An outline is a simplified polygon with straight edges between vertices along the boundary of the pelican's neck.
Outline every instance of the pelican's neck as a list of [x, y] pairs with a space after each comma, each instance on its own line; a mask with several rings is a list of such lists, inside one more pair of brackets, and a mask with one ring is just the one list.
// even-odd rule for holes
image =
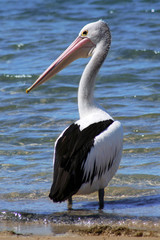
[[98, 108], [98, 107], [94, 99], [94, 88], [96, 76], [99, 70], [105, 59], [108, 52], [109, 46], [108, 48], [104, 50], [104, 48], [99, 46], [100, 47], [97, 46], [94, 53], [89, 62], [85, 68], [80, 81], [78, 92], [78, 106], [80, 118], [84, 117], [96, 108]]

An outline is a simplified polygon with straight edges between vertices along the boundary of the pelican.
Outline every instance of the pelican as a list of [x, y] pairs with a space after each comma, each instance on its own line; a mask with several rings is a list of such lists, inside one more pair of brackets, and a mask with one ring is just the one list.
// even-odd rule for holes
[[104, 189], [115, 174], [119, 166], [122, 154], [123, 136], [123, 129], [121, 123], [113, 119], [94, 99], [94, 88], [96, 76], [108, 53], [111, 42], [111, 34], [108, 26], [104, 21], [100, 20], [89, 24], [88, 24], [83, 27], [78, 36], [73, 42], [40, 76], [31, 87], [26, 90], [27, 93], [41, 84], [48, 80], [76, 59], [91, 57], [91, 58], [84, 70], [80, 80], [78, 91], [78, 107], [80, 119], [75, 122], [65, 129], [58, 138], [55, 143], [53, 162], [54, 167], [53, 176], [53, 184], [52, 184], [49, 196], [54, 202], [60, 202], [68, 200], [68, 206], [72, 206], [72, 196], [76, 194], [89, 194], [97, 191], [99, 200], [99, 209], [103, 209], [104, 205]]

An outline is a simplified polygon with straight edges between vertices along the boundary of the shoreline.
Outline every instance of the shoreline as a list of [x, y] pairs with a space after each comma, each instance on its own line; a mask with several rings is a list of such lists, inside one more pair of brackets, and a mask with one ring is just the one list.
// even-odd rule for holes
[[8, 212], [2, 211], [0, 217], [1, 221], [0, 228], [0, 240], [11, 240], [20, 239], [25, 240], [29, 239], [34, 240], [56, 240], [54, 239], [63, 240], [70, 240], [68, 239], [83, 240], [85, 236], [86, 240], [96, 239], [99, 240], [108, 240], [106, 239], [115, 240], [139, 240], [137, 239], [145, 240], [149, 239], [154, 240], [160, 239], [160, 218], [154, 217], [144, 217], [119, 215], [115, 214], [111, 214], [101, 211], [88, 211], [83, 209], [81, 210], [76, 210], [61, 212], [57, 212], [50, 214], [40, 214], [20, 212]]
[[61, 236], [55, 237], [57, 236], [46, 236], [32, 235], [28, 236], [20, 235], [14, 235], [11, 233], [3, 232], [1, 233], [0, 231], [0, 239], [3, 240], [13, 240], [17, 239], [24, 240], [72, 240], [70, 239], [79, 240], [84, 240], [84, 237], [85, 237], [86, 240], [108, 240], [106, 239], [113, 240], [147, 240], [157, 240], [160, 238], [158, 237], [141, 237], [123, 236], [104, 236], [106, 235], [101, 236], [81, 236], [77, 235]]
[[151, 230], [152, 229], [134, 228], [122, 225], [121, 226], [100, 224], [96, 225], [88, 226], [83, 225], [83, 226], [73, 224], [73, 225], [49, 223], [30, 222], [15, 222], [3, 221], [1, 225], [0, 234], [0, 240], [9, 240], [20, 239], [25, 240], [29, 239], [34, 240], [56, 240], [54, 239], [63, 240], [67, 240], [71, 239], [80, 240], [85, 238], [87, 240], [95, 239], [100, 240], [104, 240], [108, 239], [113, 240], [130, 240], [128, 239], [137, 240], [139, 239], [144, 240], [155, 240], [160, 239], [160, 230], [159, 228]]

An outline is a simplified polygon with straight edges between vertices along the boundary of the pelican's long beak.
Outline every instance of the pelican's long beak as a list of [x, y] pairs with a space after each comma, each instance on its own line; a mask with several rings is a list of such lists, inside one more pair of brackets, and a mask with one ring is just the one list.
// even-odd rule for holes
[[77, 59], [82, 57], [88, 57], [90, 52], [95, 46], [89, 38], [83, 38], [79, 36], [75, 40], [57, 59], [44, 71], [31, 87], [29, 87], [26, 91], [26, 93], [28, 93], [34, 88], [35, 88], [44, 82], [48, 80], [55, 75], [64, 68], [72, 62]]

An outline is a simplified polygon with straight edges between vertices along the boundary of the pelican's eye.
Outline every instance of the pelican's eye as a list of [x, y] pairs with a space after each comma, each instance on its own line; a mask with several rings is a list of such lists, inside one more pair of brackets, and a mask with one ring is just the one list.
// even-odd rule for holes
[[81, 35], [83, 37], [87, 36], [88, 32], [87, 30], [84, 30]]

